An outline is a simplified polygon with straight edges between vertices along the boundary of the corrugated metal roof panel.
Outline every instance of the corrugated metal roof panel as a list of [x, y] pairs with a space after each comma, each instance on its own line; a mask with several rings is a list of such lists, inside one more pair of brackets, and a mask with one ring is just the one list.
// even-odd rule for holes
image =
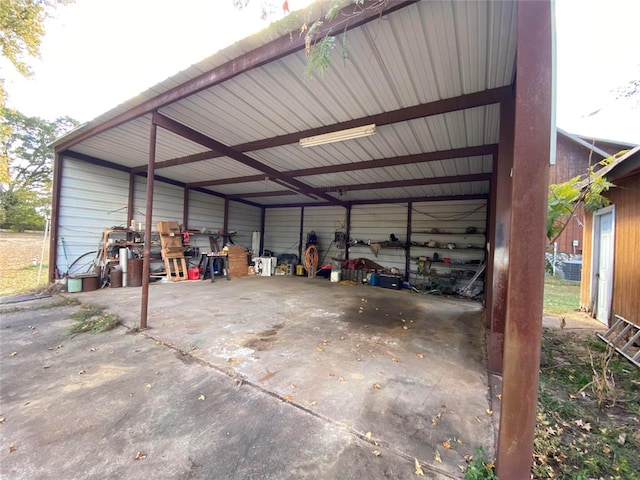
[[[331, 66], [324, 77], [303, 81], [306, 59], [303, 51], [285, 56], [162, 108], [161, 113], [226, 145], [231, 146], [324, 126], [510, 84], [514, 76], [515, 54], [516, 2], [419, 2], [348, 32], [346, 61], [339, 46], [331, 52]], [[302, 150], [297, 143], [245, 153], [268, 166], [283, 171], [350, 163], [495, 143], [499, 136], [499, 106], [489, 105], [387, 125], [380, 125], [375, 136]], [[416, 178], [428, 178], [491, 172], [491, 156], [485, 156], [299, 178], [318, 188]], [[147, 115], [84, 141], [72, 150], [130, 167], [144, 166], [147, 162], [150, 119]], [[271, 40], [266, 31], [242, 41], [183, 71], [108, 112], [81, 130], [85, 130], [253, 50]], [[258, 174], [256, 170], [226, 157], [157, 170], [158, 174], [180, 182], [189, 183]], [[352, 192], [355, 199], [419, 195], [460, 195], [483, 192], [485, 182]], [[207, 151], [201, 146], [161, 129], [158, 133], [157, 162]], [[260, 184], [233, 184], [211, 188], [216, 191], [232, 194], [260, 192], [266, 187]], [[272, 197], [255, 199], [264, 204], [279, 203]], [[287, 203], [295, 201], [287, 195]]]

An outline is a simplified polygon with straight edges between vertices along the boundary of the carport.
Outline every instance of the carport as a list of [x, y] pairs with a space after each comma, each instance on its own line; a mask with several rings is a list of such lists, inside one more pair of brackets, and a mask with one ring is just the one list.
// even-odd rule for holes
[[[84, 222], [86, 229], [99, 231], [108, 217], [98, 219], [107, 203], [126, 225], [143, 214], [145, 222], [145, 272], [149, 266], [148, 246], [155, 220], [178, 215], [186, 226], [209, 197], [215, 199], [225, 231], [254, 224], [257, 215], [262, 242], [278, 243], [269, 223], [301, 233], [306, 219], [337, 209], [343, 212], [345, 234], [376, 234], [377, 210], [391, 220], [401, 215], [408, 243], [414, 232], [415, 213], [459, 202], [486, 200], [487, 269], [485, 279], [485, 319], [489, 328], [488, 357], [490, 371], [503, 375], [503, 386], [497, 464], [500, 479], [528, 478], [535, 417], [541, 320], [545, 213], [552, 112], [552, 27], [550, 2], [495, 2], [368, 1], [346, 7], [340, 15], [322, 25], [321, 34], [344, 35], [347, 55], [344, 62], [339, 48], [333, 49], [331, 66], [324, 77], [304, 81], [305, 39], [297, 33], [266, 31], [246, 39], [163, 82], [56, 141], [50, 267], [51, 281], [60, 262], [60, 238]], [[301, 139], [375, 124], [376, 135], [306, 148], [299, 143]], [[140, 326], [146, 327], [149, 293], [148, 276], [143, 276]], [[322, 3], [313, 7], [309, 18], [321, 18]], [[410, 276], [408, 255], [403, 274]], [[359, 224], [367, 215], [374, 220]]]

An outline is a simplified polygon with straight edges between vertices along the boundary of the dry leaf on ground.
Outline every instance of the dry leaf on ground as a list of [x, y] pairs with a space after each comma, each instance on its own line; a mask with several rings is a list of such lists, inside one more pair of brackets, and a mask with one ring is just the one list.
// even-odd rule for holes
[[138, 451], [134, 459], [137, 460], [142, 460], [147, 458], [147, 456], [144, 452]]
[[414, 462], [415, 474], [418, 476], [424, 476], [424, 473], [420, 464], [416, 457], [415, 459], [414, 457]]

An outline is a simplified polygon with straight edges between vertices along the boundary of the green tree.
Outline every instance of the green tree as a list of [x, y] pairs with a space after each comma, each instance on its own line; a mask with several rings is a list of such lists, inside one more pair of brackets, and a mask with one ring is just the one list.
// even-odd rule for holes
[[[42, 38], [45, 32], [44, 25], [45, 20], [56, 6], [69, 4], [73, 0], [0, 0], [0, 49], [4, 57], [24, 76], [29, 76], [31, 72], [25, 57], [35, 57], [39, 55]], [[4, 89], [4, 80], [0, 78], [0, 109], [5, 107], [6, 93]]]
[[0, 223], [14, 230], [35, 229], [41, 228], [43, 222], [42, 217], [46, 215], [49, 203], [52, 180], [53, 152], [48, 145], [59, 136], [78, 125], [78, 122], [68, 117], [59, 118], [52, 122], [36, 117], [28, 117], [15, 110], [3, 109], [0, 124], [0, 158], [6, 166], [6, 170], [0, 177]]
[[594, 165], [590, 165], [586, 172], [560, 184], [549, 185], [547, 225], [547, 236], [550, 246], [560, 236], [581, 205], [586, 211], [592, 212], [609, 205], [611, 203], [603, 194], [615, 185], [607, 180], [600, 169], [615, 162], [621, 156], [628, 152], [622, 151], [601, 161]]

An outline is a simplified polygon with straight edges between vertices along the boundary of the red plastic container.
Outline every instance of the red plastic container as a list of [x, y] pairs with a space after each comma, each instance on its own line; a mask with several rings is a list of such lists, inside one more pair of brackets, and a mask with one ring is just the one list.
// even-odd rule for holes
[[190, 280], [198, 280], [200, 275], [199, 267], [192, 267], [187, 270], [188, 278]]

